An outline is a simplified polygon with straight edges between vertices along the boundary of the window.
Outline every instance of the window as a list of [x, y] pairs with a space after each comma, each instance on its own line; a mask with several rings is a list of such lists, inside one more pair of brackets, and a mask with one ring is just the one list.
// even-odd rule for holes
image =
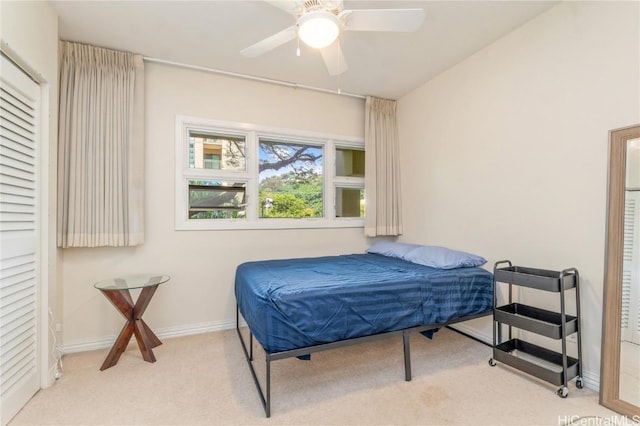
[[176, 126], [176, 229], [244, 229], [342, 227], [362, 227], [364, 214], [364, 143], [360, 139], [329, 135], [186, 117], [177, 117]]
[[189, 180], [189, 219], [233, 219], [244, 218], [246, 214], [245, 210], [246, 202], [246, 183], [233, 183], [214, 181], [195, 181]]
[[336, 217], [348, 218], [346, 217], [364, 218], [365, 207], [364, 202], [364, 187], [365, 153], [363, 147], [344, 147], [338, 146], [336, 149], [336, 176], [334, 180], [336, 185], [335, 192], [335, 213]]
[[365, 162], [364, 149], [343, 148], [339, 147], [336, 150], [336, 175], [339, 176], [359, 177], [364, 178], [364, 170]]
[[236, 136], [212, 133], [194, 130], [189, 132], [189, 168], [224, 170], [246, 170], [245, 147], [246, 143], [243, 136]]
[[323, 146], [265, 139], [259, 139], [259, 179], [260, 218], [296, 218], [311, 217], [316, 218], [324, 216], [323, 199]]
[[357, 217], [364, 218], [364, 190], [356, 188], [346, 188], [336, 187], [336, 199], [335, 203], [336, 207], [336, 217]]

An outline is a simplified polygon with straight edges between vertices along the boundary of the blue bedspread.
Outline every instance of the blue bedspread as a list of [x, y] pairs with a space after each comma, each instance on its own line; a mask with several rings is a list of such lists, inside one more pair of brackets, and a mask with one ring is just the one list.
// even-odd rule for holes
[[351, 255], [251, 262], [239, 265], [236, 272], [235, 293], [240, 312], [258, 341], [268, 353], [278, 352], [422, 325], [443, 324], [460, 317], [483, 313], [492, 309], [493, 301], [492, 273], [480, 268], [464, 268], [449, 270], [436, 269], [389, 257], [373, 254], [355, 254]]

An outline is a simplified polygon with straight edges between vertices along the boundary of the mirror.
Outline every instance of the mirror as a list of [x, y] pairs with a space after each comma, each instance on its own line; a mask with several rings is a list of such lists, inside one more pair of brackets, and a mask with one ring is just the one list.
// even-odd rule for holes
[[603, 324], [602, 335], [602, 353], [600, 383], [600, 404], [627, 416], [640, 416], [640, 201], [640, 126], [610, 131], [607, 237]]

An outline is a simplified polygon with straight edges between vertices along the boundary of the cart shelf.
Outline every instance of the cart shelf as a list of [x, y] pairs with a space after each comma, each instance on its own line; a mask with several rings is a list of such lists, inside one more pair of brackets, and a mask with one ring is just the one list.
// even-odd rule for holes
[[[495, 321], [509, 325], [554, 339], [560, 339], [563, 335], [562, 331], [561, 316], [559, 313], [517, 303], [513, 303], [495, 308]], [[569, 335], [577, 332], [577, 317], [566, 315], [565, 331], [564, 335]]]
[[[496, 346], [494, 353], [495, 360], [502, 362], [555, 385], [562, 385], [565, 381], [565, 377], [563, 373], [562, 354], [547, 349], [519, 339], [511, 339]], [[568, 364], [567, 369], [568, 381], [578, 375], [578, 360], [571, 357], [567, 357]]]
[[510, 283], [517, 285], [552, 292], [557, 292], [570, 289], [576, 287], [576, 275], [568, 274], [560, 277], [560, 272], [517, 266], [509, 266], [511, 267], [502, 268], [495, 270], [495, 280], [499, 282]]

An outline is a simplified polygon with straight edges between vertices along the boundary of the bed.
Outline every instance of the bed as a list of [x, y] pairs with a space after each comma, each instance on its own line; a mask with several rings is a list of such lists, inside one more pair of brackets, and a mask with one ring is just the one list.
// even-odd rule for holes
[[[493, 306], [493, 278], [491, 273], [479, 267], [467, 267], [448, 269], [433, 268], [395, 257], [368, 253], [348, 255], [250, 262], [239, 265], [236, 272], [235, 293], [237, 304], [237, 316], [236, 327], [249, 367], [267, 416], [270, 417], [270, 362], [291, 357], [309, 357], [312, 353], [352, 344], [401, 334], [403, 338], [405, 369], [405, 380], [411, 380], [409, 334], [415, 332], [427, 332], [444, 326], [490, 314]], [[266, 381], [264, 390], [260, 384], [253, 365], [253, 338], [263, 347], [266, 357]], [[240, 316], [244, 319], [249, 329], [248, 346], [240, 330]]]

